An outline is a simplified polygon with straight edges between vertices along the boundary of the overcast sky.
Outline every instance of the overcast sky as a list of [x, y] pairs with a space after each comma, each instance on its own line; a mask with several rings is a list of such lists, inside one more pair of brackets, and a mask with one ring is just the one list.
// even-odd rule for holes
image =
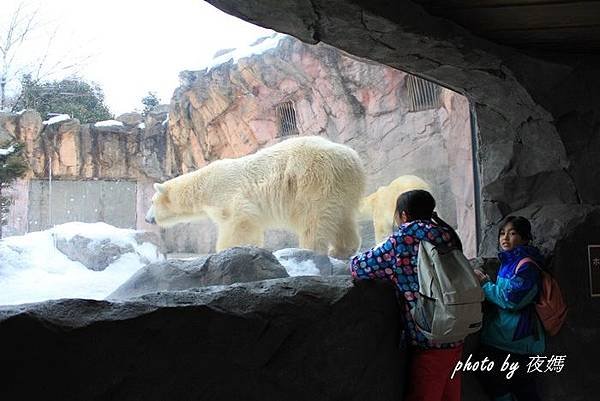
[[[168, 103], [174, 90], [178, 85], [178, 73], [183, 70], [199, 70], [209, 63], [216, 51], [220, 49], [245, 46], [273, 32], [246, 22], [224, 13], [202, 0], [56, 0], [46, 1], [30, 0], [25, 2], [27, 12], [38, 10], [37, 19], [44, 22], [19, 53], [19, 62], [24, 63], [44, 53], [44, 49], [49, 48], [53, 64], [57, 59], [61, 62], [88, 60], [78, 69], [80, 77], [99, 83], [104, 91], [107, 103], [115, 115], [143, 108], [139, 100], [150, 91], [157, 92], [163, 103]], [[1, 0], [0, 27], [4, 30], [7, 25], [6, 19], [22, 0]], [[54, 37], [50, 46], [47, 40]], [[59, 73], [52, 78], [61, 78]]]

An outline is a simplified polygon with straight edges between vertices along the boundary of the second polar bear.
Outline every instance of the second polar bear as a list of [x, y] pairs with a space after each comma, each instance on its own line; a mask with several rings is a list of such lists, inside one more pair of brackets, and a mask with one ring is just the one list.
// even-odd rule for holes
[[204, 167], [169, 180], [161, 184], [155, 184], [156, 192], [145, 220], [163, 226], [170, 226], [178, 223], [195, 221], [206, 217], [210, 218], [218, 227], [217, 251], [237, 245], [263, 245], [265, 230], [269, 228], [283, 228], [297, 233], [300, 247], [341, 258], [350, 257], [360, 246], [357, 216], [366, 181], [363, 165], [358, 155], [353, 149], [317, 136], [308, 136], [288, 139], [250, 155], [234, 159], [217, 160]]
[[403, 175], [395, 179], [389, 184], [385, 186], [380, 186], [377, 191], [364, 198], [361, 204], [360, 212], [362, 219], [372, 219], [374, 227], [376, 241], [380, 242], [386, 239], [392, 233], [392, 229], [397, 197], [403, 193], [410, 190], [421, 189], [431, 191], [430, 187], [424, 180], [417, 176], [413, 175]]

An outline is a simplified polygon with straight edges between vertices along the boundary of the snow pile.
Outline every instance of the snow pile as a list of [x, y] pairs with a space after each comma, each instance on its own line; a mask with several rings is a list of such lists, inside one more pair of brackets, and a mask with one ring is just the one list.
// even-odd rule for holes
[[309, 276], [320, 275], [320, 271], [317, 267], [313, 259], [300, 260], [292, 256], [299, 251], [297, 248], [288, 248], [274, 251], [273, 254], [275, 256], [291, 277], [298, 276]]
[[0, 156], [6, 156], [14, 152], [15, 149], [13, 145], [12, 144], [9, 148], [3, 149], [5, 148], [0, 148]]
[[[83, 223], [75, 222], [60, 225], [46, 231], [34, 232], [21, 236], [8, 237], [0, 241], [0, 304], [17, 304], [63, 298], [75, 298], [102, 299], [112, 292], [148, 262], [156, 262], [164, 259], [155, 245], [147, 242], [138, 245], [134, 237], [136, 230], [120, 229], [104, 223]], [[69, 259], [55, 247], [55, 240], [62, 238], [68, 240], [76, 234], [97, 241], [108, 239], [113, 243], [124, 246], [131, 245], [134, 251], [123, 255], [102, 271], [91, 271], [82, 264]]]
[[97, 122], [94, 124], [94, 127], [105, 127], [120, 126], [124, 126], [124, 125], [121, 121], [113, 120], [107, 120], [103, 121]]
[[61, 114], [54, 116], [47, 120], [42, 122], [42, 124], [46, 125], [50, 125], [58, 123], [64, 121], [69, 120], [72, 118], [67, 114]]
[[257, 40], [255, 43], [245, 47], [235, 49], [212, 59], [207, 66], [203, 66], [209, 71], [215, 67], [231, 61], [236, 64], [240, 59], [255, 55], [262, 54], [268, 50], [276, 47], [283, 38], [287, 37], [287, 35], [279, 33], [274, 33], [273, 35]]

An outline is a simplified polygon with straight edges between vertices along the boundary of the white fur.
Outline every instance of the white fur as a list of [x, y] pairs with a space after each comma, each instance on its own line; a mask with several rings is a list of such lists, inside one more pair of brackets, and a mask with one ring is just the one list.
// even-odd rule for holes
[[410, 190], [421, 189], [430, 191], [430, 187], [424, 180], [417, 176], [413, 175], [404, 175], [397, 178], [386, 186], [380, 186], [377, 191], [364, 198], [361, 203], [360, 212], [361, 218], [373, 220], [376, 242], [381, 242], [392, 234], [392, 228], [397, 198], [401, 194]]
[[166, 181], [158, 187], [147, 217], [154, 218], [159, 225], [166, 226], [208, 217], [218, 225], [217, 251], [233, 246], [247, 244], [261, 246], [263, 242], [264, 230], [270, 228], [282, 228], [297, 232], [301, 247], [325, 254], [331, 246], [331, 255], [338, 257], [347, 257], [357, 250], [360, 244], [356, 219], [360, 201], [363, 195], [365, 179], [364, 169], [357, 153], [348, 147], [317, 136], [308, 136], [289, 139], [244, 157], [219, 160], [197, 170]]

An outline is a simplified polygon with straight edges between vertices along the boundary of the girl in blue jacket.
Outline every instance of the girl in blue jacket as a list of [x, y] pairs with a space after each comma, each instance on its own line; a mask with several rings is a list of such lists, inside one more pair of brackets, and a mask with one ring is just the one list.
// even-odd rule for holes
[[[538, 249], [529, 244], [532, 238], [530, 222], [525, 217], [509, 216], [500, 228], [498, 237], [500, 250], [498, 257], [501, 263], [495, 283], [484, 272], [476, 271], [490, 307], [485, 312], [480, 339], [481, 343], [480, 359], [487, 357], [495, 363], [495, 370], [482, 376], [481, 384], [494, 401], [508, 401], [512, 400], [525, 401], [539, 401], [534, 376], [526, 371], [531, 357], [541, 354], [545, 351], [545, 339], [544, 330], [535, 310], [535, 303], [539, 295], [541, 277], [539, 267], [543, 265], [543, 258]], [[508, 357], [508, 363], [519, 362], [519, 368], [512, 377], [506, 378], [507, 371], [503, 372], [499, 370]], [[534, 263], [528, 261], [518, 266], [520, 261], [525, 258], [530, 258]]]

